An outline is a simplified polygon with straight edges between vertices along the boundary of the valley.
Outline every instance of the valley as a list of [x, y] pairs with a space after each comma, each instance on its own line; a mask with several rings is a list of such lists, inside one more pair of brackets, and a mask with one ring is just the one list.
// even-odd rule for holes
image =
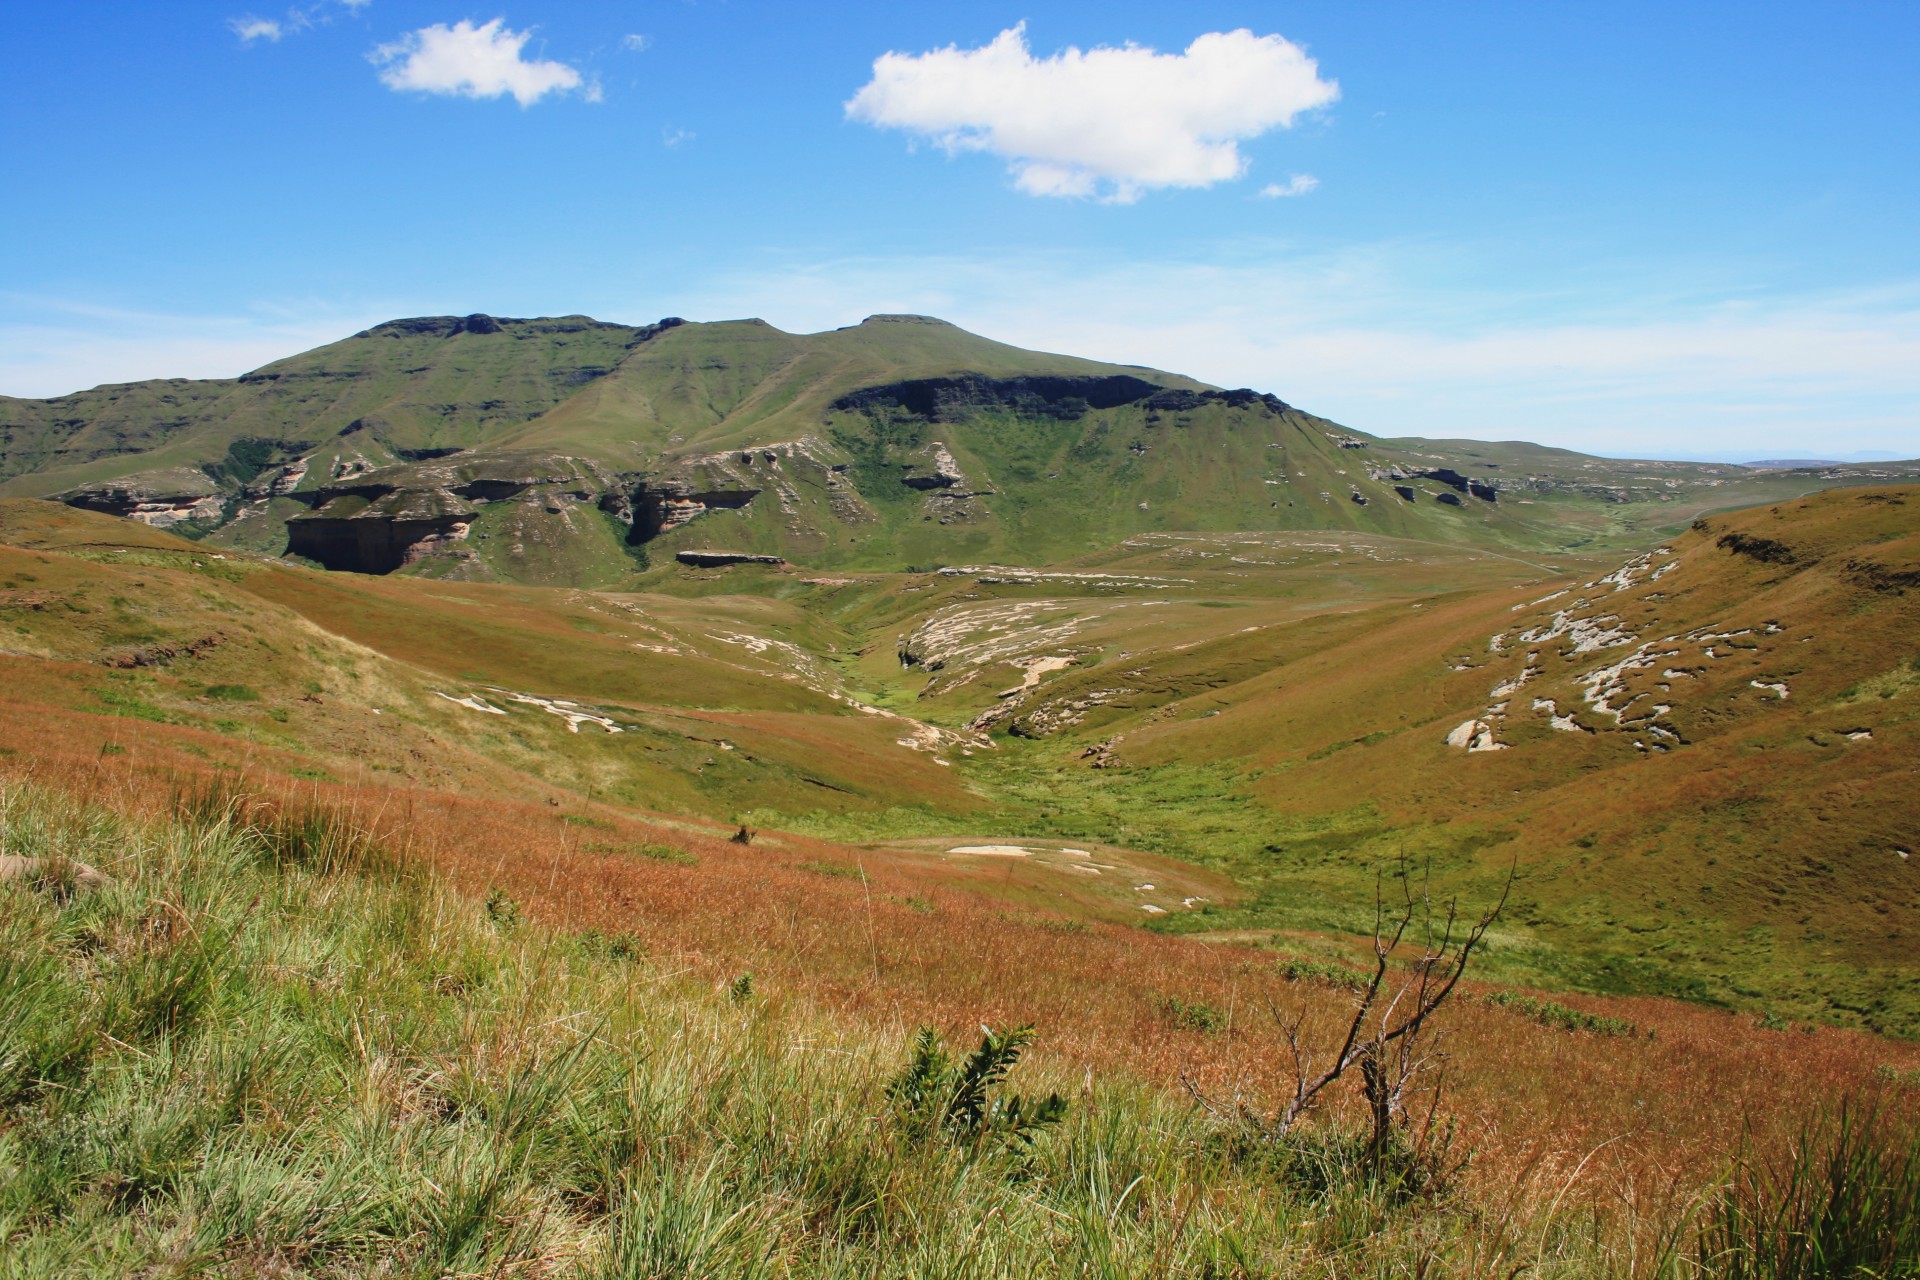
[[[1212, 876], [1212, 891], [1089, 903], [1087, 869], [1040, 873], [1048, 858], [1021, 865], [1023, 901], [1205, 939], [1366, 931], [1376, 872], [1409, 857], [1450, 891], [1484, 891], [1510, 864], [1520, 869], [1514, 905], [1486, 971], [1532, 985], [1612, 994], [1658, 994], [1907, 1034], [1920, 1014], [1920, 990], [1898, 954], [1920, 907], [1910, 876], [1914, 669], [1910, 490], [1841, 490], [1754, 517], [1714, 517], [1635, 558], [1527, 557], [1366, 534], [1139, 534], [1108, 552], [1039, 571], [981, 565], [910, 574], [819, 573], [786, 565], [666, 570], [624, 592], [324, 573], [194, 543], [129, 522], [29, 501], [4, 505], [9, 664], [55, 714], [105, 741], [190, 736], [204, 762], [348, 784], [583, 799], [688, 821], [802, 833], [917, 867], [901, 846], [1092, 842]], [[964, 855], [925, 873], [971, 878]]]
[[[1578, 1159], [1579, 1209], [1703, 1184], [1739, 1123], [1773, 1144], [1832, 1091], [1879, 1089], [1905, 1115], [1920, 1034], [1920, 827], [1920, 463], [1786, 469], [1607, 460], [1519, 444], [1375, 439], [1254, 392], [1006, 347], [916, 316], [797, 337], [754, 322], [646, 326], [465, 317], [399, 321], [223, 385], [146, 383], [44, 402], [0, 401], [0, 769], [16, 808], [97, 833], [131, 821], [160, 841], [256, 840], [220, 815], [322, 814], [400, 868], [474, 954], [547, 947], [526, 1006], [588, 988], [643, 1039], [659, 1028], [629, 1003], [652, 991], [690, 1025], [776, 1027], [738, 1062], [839, 1042], [871, 1078], [909, 1026], [1041, 1025], [1040, 1070], [1106, 1118], [1239, 1090], [1266, 1106], [1289, 1081], [1270, 1024], [1328, 1032], [1373, 960], [1382, 897], [1501, 906], [1449, 1023], [1461, 1076], [1449, 1096], [1474, 1137], [1473, 1203], [1507, 1193], [1558, 1223], [1554, 1182]], [[1185, 1107], [1177, 1159], [1214, 1161], [1206, 1116]], [[251, 869], [252, 894], [335, 893], [324, 873], [312, 884]], [[1607, 1236], [1617, 1246], [1693, 1211], [1664, 1203]], [[1260, 1196], [1260, 1178], [1205, 1165], [1218, 1194]], [[1505, 1239], [1504, 1228], [1458, 1225], [1460, 1240]]]
[[[396, 321], [227, 383], [133, 383], [46, 402], [2, 401], [4, 492], [62, 498], [4, 504], [9, 664], [61, 714], [129, 735], [195, 734], [200, 759], [352, 784], [587, 799], [681, 819], [805, 833], [896, 859], [907, 842], [1089, 841], [1192, 868], [1216, 889], [1128, 907], [1139, 926], [1207, 938], [1364, 930], [1380, 868], [1412, 859], [1450, 893], [1482, 889], [1512, 866], [1517, 899], [1485, 964], [1513, 981], [1599, 993], [1672, 995], [1787, 1016], [1920, 1033], [1920, 984], [1899, 956], [1916, 926], [1912, 818], [1912, 489], [1857, 489], [1920, 474], [1915, 463], [1776, 470], [1599, 459], [1521, 444], [1374, 439], [1253, 391], [1220, 391], [1168, 373], [1012, 349], [923, 316], [882, 316], [820, 335], [788, 335], [757, 321], [624, 327], [578, 317], [524, 321], [477, 316]], [[1111, 917], [1064, 881], [1045, 892]]]

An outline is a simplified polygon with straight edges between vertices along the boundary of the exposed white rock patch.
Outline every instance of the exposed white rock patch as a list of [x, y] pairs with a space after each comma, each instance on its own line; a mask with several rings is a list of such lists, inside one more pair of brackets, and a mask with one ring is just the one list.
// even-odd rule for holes
[[569, 731], [577, 734], [582, 724], [596, 724], [609, 734], [616, 734], [624, 731], [609, 717], [587, 709], [574, 702], [563, 700], [545, 699], [526, 694], [494, 689], [489, 691], [501, 694], [515, 702], [534, 706], [566, 720]]
[[1560, 714], [1555, 700], [1535, 698], [1532, 703], [1532, 709], [1536, 711], [1544, 711], [1548, 714], [1550, 727], [1556, 730], [1566, 732], [1592, 732], [1579, 724], [1572, 713]]
[[[1540, 674], [1540, 668], [1528, 664], [1517, 677], [1496, 686], [1490, 691], [1490, 697], [1496, 699], [1508, 698], [1517, 693], [1528, 683]], [[1529, 655], [1530, 660], [1535, 655]]]
[[1850, 732], [1845, 735], [1848, 740], [1855, 742], [1871, 741], [1873, 737], [1871, 730], [1858, 730]]
[[1021, 667], [1025, 672], [1022, 684], [997, 694], [997, 698], [1004, 699], [1022, 695], [1034, 689], [1045, 675], [1071, 666], [1077, 659], [1072, 655], [1048, 655], [1016, 659], [1014, 665]]
[[1520, 603], [1511, 607], [1510, 612], [1518, 612], [1544, 604], [1563, 597], [1568, 594], [1571, 588], [1557, 591], [1529, 602]]
[[1585, 700], [1599, 713], [1611, 716], [1617, 726], [1621, 723], [1627, 710], [1645, 694], [1635, 695], [1616, 707], [1611, 700], [1625, 692], [1624, 677], [1634, 670], [1650, 667], [1655, 659], [1648, 652], [1652, 647], [1652, 642], [1647, 642], [1616, 662], [1593, 670], [1579, 677], [1577, 682], [1583, 687]]
[[[1107, 705], [1136, 692], [1127, 686], [1094, 690], [1076, 697], [1044, 705], [1028, 714], [1028, 725], [1035, 733], [1044, 736], [1081, 723], [1089, 712], [1096, 708]], [[977, 718], [969, 727], [978, 728], [994, 714], [990, 711]], [[1013, 705], [1009, 702], [1001, 705], [1002, 713]]]
[[943, 743], [940, 731], [933, 726], [915, 722], [916, 726], [909, 734], [895, 740], [896, 745], [919, 751], [937, 751]]
[[224, 506], [223, 497], [217, 495], [172, 501], [142, 502], [126, 513], [126, 517], [158, 530], [164, 530], [184, 522], [195, 520], [218, 521]]
[[832, 682], [832, 674], [810, 653], [794, 643], [748, 633], [722, 632], [709, 632], [708, 637], [723, 643], [743, 648], [752, 655], [776, 661], [808, 679], [810, 686], [823, 693]]
[[[798, 514], [804, 499], [794, 479], [795, 472], [812, 472], [824, 487], [835, 515], [854, 522], [866, 515], [834, 468], [839, 454], [821, 438], [806, 435], [798, 439], [745, 446], [741, 448], [687, 458], [674, 468], [688, 477], [685, 497], [664, 503], [662, 529], [677, 527], [709, 511], [713, 493], [741, 495], [737, 501], [721, 503], [719, 509], [749, 505], [752, 491], [771, 492], [783, 515], [792, 517]], [[694, 490], [707, 490], [705, 499]]]
[[435, 690], [436, 695], [458, 705], [474, 711], [503, 716], [509, 714], [504, 710], [474, 695], [459, 697]]
[[1494, 727], [1488, 720], [1473, 719], [1462, 723], [1449, 733], [1446, 740], [1448, 746], [1465, 749], [1468, 753], [1504, 750], [1508, 747], [1496, 740]]
[[919, 665], [933, 672], [953, 665], [977, 667], [1034, 656], [1070, 640], [1089, 624], [1104, 615], [1099, 612], [1085, 613], [1077, 601], [1045, 600], [949, 605], [935, 612], [910, 635], [900, 647], [903, 665]]
[[1750, 686], [1762, 690], [1775, 693], [1779, 699], [1786, 700], [1790, 695], [1789, 686], [1784, 682], [1770, 682], [1757, 680], [1749, 680]]
[[1558, 611], [1548, 623], [1519, 633], [1518, 639], [1531, 644], [1541, 644], [1563, 637], [1572, 641], [1571, 653], [1578, 654], [1629, 643], [1638, 638], [1635, 633], [1615, 625], [1622, 620], [1616, 615], [1588, 618], [1573, 612], [1589, 603], [1583, 599], [1564, 610]]
[[1025, 858], [1033, 856], [1034, 850], [1022, 846], [1012, 845], [972, 845], [953, 848], [948, 852], [980, 856]]

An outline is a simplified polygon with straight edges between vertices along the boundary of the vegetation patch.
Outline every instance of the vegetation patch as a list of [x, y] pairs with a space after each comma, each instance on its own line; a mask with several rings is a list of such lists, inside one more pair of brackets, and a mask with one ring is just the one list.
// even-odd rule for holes
[[1510, 1010], [1540, 1025], [1559, 1030], [1587, 1032], [1605, 1036], [1635, 1036], [1639, 1029], [1629, 1020], [1584, 1012], [1554, 1001], [1512, 992], [1498, 992], [1482, 995], [1483, 1002], [1491, 1006]]
[[855, 880], [862, 880], [866, 877], [860, 867], [854, 864], [821, 860], [808, 860], [798, 864], [801, 869], [814, 874], [835, 878]]
[[1229, 1026], [1229, 1018], [1227, 1012], [1202, 1001], [1189, 1001], [1173, 996], [1163, 996], [1154, 1001], [1155, 1008], [1172, 1024], [1182, 1029], [1206, 1033], [1222, 1031]]

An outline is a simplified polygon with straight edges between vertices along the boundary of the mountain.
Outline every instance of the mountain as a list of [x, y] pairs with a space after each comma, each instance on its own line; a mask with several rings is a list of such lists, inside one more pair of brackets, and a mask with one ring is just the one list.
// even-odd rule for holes
[[292, 554], [333, 569], [563, 585], [610, 585], [673, 571], [678, 561], [770, 556], [823, 569], [890, 568], [987, 561], [1037, 565], [1092, 552], [1139, 533], [1172, 530], [1334, 529], [1530, 551], [1621, 545], [1709, 510], [1914, 472], [1909, 466], [1761, 472], [1731, 465], [1615, 461], [1522, 444], [1376, 439], [1252, 390], [1226, 391], [1162, 371], [1018, 349], [923, 316], [883, 316], [817, 335], [787, 334], [758, 320], [625, 326], [578, 316], [524, 320], [478, 315], [397, 320], [231, 380], [170, 380], [106, 387], [44, 401], [0, 399], [0, 495], [50, 496], [241, 549]]

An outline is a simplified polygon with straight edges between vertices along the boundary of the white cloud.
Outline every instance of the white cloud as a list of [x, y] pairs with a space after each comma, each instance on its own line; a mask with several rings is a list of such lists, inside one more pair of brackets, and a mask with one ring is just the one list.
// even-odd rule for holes
[[243, 43], [250, 43], [262, 39], [272, 42], [278, 42], [284, 34], [283, 26], [277, 21], [249, 15], [229, 20], [229, 26]]
[[662, 143], [669, 148], [676, 148], [692, 140], [697, 136], [693, 131], [681, 128], [662, 128]]
[[[524, 108], [550, 93], [580, 90], [584, 79], [576, 69], [562, 62], [526, 59], [522, 52], [533, 32], [508, 30], [500, 17], [478, 26], [464, 19], [451, 26], [436, 24], [417, 30], [392, 43], [378, 46], [369, 57], [379, 67], [381, 81], [397, 91], [413, 91], [474, 98], [492, 98], [510, 95]], [[589, 100], [597, 100], [596, 91], [588, 90]]]
[[1320, 185], [1319, 179], [1309, 174], [1293, 174], [1285, 184], [1271, 183], [1263, 187], [1258, 194], [1265, 199], [1298, 197], [1310, 193]]
[[1300, 47], [1277, 35], [1255, 36], [1250, 30], [1202, 34], [1181, 54], [1163, 54], [1142, 46], [1071, 48], [1045, 59], [1032, 56], [1021, 23], [978, 50], [952, 46], [918, 55], [889, 52], [874, 61], [872, 79], [844, 105], [848, 118], [926, 136], [950, 152], [985, 151], [1006, 159], [1019, 189], [1035, 195], [1094, 197], [1129, 203], [1147, 189], [1206, 186], [1242, 177], [1248, 163], [1237, 146], [1338, 98], [1338, 84], [1320, 78], [1317, 65]]
[[624, 36], [622, 40], [622, 47], [631, 52], [641, 52], [646, 50], [650, 43], [649, 37], [643, 34], [634, 33]]

